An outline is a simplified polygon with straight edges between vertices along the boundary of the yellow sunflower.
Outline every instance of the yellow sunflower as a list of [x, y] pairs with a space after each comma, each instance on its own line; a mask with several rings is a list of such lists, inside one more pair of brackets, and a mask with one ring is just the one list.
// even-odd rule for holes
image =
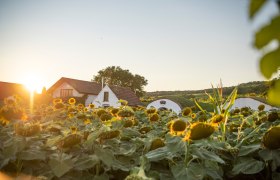
[[173, 135], [180, 135], [184, 134], [185, 131], [187, 127], [187, 123], [184, 121], [180, 119], [176, 119], [178, 120], [173, 120], [170, 126], [170, 133]]
[[198, 122], [193, 124], [192, 124], [189, 131], [186, 135], [183, 140], [187, 141], [192, 140], [198, 140], [202, 139], [207, 138], [214, 133], [215, 129], [215, 127], [214, 125], [209, 123]]
[[188, 116], [192, 114], [192, 109], [188, 107], [184, 108], [182, 111], [182, 115], [186, 117], [187, 116]]
[[76, 134], [77, 132], [77, 127], [73, 126], [71, 128], [70, 126], [71, 132], [72, 134]]
[[74, 105], [76, 102], [75, 98], [70, 98], [68, 101], [68, 102], [70, 105]]

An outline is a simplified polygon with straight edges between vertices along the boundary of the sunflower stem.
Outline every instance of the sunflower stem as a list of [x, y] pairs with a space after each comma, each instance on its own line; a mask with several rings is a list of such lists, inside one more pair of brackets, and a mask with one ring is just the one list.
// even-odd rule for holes
[[190, 152], [189, 148], [190, 146], [189, 141], [186, 141], [185, 144], [185, 160], [184, 161], [186, 166], [190, 165], [189, 164], [189, 161], [190, 157], [189, 159]]
[[222, 141], [225, 142], [226, 140], [226, 128], [228, 127], [226, 127], [228, 119], [228, 115], [226, 113], [225, 115], [225, 121], [222, 125]]

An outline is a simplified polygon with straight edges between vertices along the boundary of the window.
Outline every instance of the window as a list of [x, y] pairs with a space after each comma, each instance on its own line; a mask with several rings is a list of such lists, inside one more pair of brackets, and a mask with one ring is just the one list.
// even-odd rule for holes
[[166, 102], [165, 100], [161, 100], [160, 103], [161, 104], [163, 105], [167, 103]]
[[110, 107], [110, 105], [108, 104], [103, 104], [102, 106], [105, 108]]
[[73, 96], [73, 89], [61, 89], [60, 92], [60, 97], [69, 97]]
[[109, 100], [109, 92], [104, 92], [103, 102], [108, 102]]

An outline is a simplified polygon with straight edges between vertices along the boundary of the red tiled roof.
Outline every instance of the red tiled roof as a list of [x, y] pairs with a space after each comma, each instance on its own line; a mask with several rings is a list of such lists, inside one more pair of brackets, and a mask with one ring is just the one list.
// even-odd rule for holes
[[109, 86], [111, 89], [116, 95], [119, 99], [122, 99], [128, 101], [128, 105], [133, 106], [141, 105], [142, 104], [138, 97], [136, 95], [130, 88], [126, 87], [113, 86]]
[[101, 84], [99, 84], [95, 82], [80, 80], [68, 78], [62, 77], [62, 78], [58, 80], [55, 84], [48, 89], [49, 94], [50, 93], [54, 91], [57, 88], [63, 83], [65, 82], [72, 86], [72, 87], [80, 93], [87, 94], [92, 94], [97, 95], [101, 90], [102, 89]]
[[29, 94], [26, 88], [21, 84], [6, 82], [1, 82], [0, 80], [0, 100], [3, 100], [5, 98], [10, 97], [8, 96], [18, 95], [22, 97], [27, 97]]

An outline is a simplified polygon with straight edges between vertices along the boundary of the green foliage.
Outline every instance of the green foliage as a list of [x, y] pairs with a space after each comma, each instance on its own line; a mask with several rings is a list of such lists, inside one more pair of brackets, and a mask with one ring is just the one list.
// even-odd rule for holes
[[142, 96], [144, 93], [143, 87], [144, 88], [148, 83], [146, 82], [148, 82], [144, 77], [137, 74], [132, 74], [129, 70], [125, 70], [118, 66], [110, 66], [106, 68], [99, 71], [98, 70], [98, 74], [91, 80], [100, 83], [102, 83], [102, 77], [103, 79], [105, 84], [118, 86], [123, 87], [128, 87], [134, 91], [138, 97]]
[[[265, 111], [253, 111], [248, 108], [242, 108], [241, 112], [236, 114], [227, 113], [227, 124], [222, 120], [219, 124], [211, 122], [215, 110], [209, 111], [205, 110], [196, 112], [197, 117], [201, 115], [205, 116], [204, 122], [198, 122], [196, 118], [177, 116], [175, 117], [186, 124], [181, 133], [171, 133], [170, 122], [174, 122], [174, 115], [171, 111], [158, 111], [159, 120], [155, 121], [149, 121], [150, 115], [144, 107], [127, 116], [122, 117], [112, 113], [113, 119], [103, 122], [99, 116], [101, 112], [110, 113], [110, 109], [91, 109], [86, 111], [79, 109], [79, 105], [72, 104], [71, 107], [74, 111], [69, 112], [68, 109], [56, 109], [51, 111], [47, 109], [54, 109], [54, 105], [34, 110], [43, 117], [38, 120], [18, 121], [10, 121], [0, 126], [0, 166], [1, 172], [18, 179], [24, 174], [29, 175], [35, 178], [52, 179], [144, 179], [229, 179], [233, 178], [237, 179], [241, 176], [264, 179], [275, 179], [279, 176], [280, 158], [280, 152], [278, 147], [279, 131], [271, 132], [270, 127], [278, 127], [280, 121], [279, 116], [275, 116], [274, 121], [264, 120], [259, 124], [255, 123], [264, 117], [270, 114]], [[17, 124], [26, 127], [30, 124], [37, 124], [42, 128], [39, 132], [30, 136], [23, 136], [17, 133]], [[227, 102], [229, 103], [224, 107], [229, 107], [236, 95], [236, 90], [225, 101], [219, 94], [211, 95], [213, 99], [212, 103], [217, 103], [222, 107]], [[204, 136], [208, 126], [211, 126], [211, 135]], [[123, 123], [127, 121], [133, 122], [132, 126], [126, 127]], [[245, 117], [240, 113], [246, 110], [249, 115]], [[117, 109], [133, 109], [128, 106], [123, 106]], [[203, 138], [194, 138], [194, 130], [196, 135]], [[236, 131], [232, 131], [231, 127], [236, 127]], [[279, 114], [279, 109], [273, 112]]]
[[[256, 32], [254, 45], [257, 49], [262, 50], [266, 48], [272, 41], [277, 41], [278, 45], [277, 49], [272, 50], [271, 48], [267, 51], [265, 53], [261, 58], [260, 61], [260, 68], [262, 75], [268, 79], [269, 79], [275, 74], [277, 73], [280, 67], [280, 63], [279, 59], [280, 55], [280, 46], [279, 48], [280, 40], [280, 14], [279, 14], [272, 18], [270, 23], [262, 27]], [[251, 0], [250, 4], [249, 13], [249, 17], [252, 18], [256, 15], [261, 8], [262, 8], [266, 1], [264, 0]], [[275, 105], [280, 105], [280, 100], [279, 96], [280, 92], [280, 88], [278, 87], [271, 87], [268, 93], [268, 98], [269, 102]], [[278, 5], [280, 10], [280, 2], [279, 0], [277, 5]], [[277, 82], [280, 83], [280, 79], [278, 79]]]

